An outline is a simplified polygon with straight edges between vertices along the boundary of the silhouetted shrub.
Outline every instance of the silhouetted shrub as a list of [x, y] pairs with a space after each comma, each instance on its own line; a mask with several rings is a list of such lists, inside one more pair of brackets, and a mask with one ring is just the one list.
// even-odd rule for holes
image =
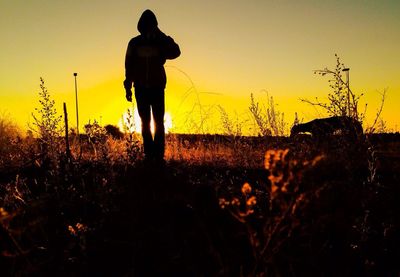
[[124, 134], [120, 131], [118, 127], [113, 125], [112, 125], [109, 124], [104, 127], [106, 131], [106, 133], [112, 137], [112, 138], [117, 139], [122, 139], [124, 136]]

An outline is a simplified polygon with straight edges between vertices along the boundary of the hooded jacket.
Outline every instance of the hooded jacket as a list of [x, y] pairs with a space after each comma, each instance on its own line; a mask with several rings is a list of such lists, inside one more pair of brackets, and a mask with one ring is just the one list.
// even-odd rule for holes
[[125, 64], [125, 71], [126, 79], [124, 82], [125, 89], [131, 89], [132, 83], [137, 88], [155, 88], [164, 89], [166, 84], [166, 75], [164, 67], [166, 59], [175, 59], [181, 54], [179, 47], [172, 38], [166, 35], [158, 29], [158, 23], [156, 17], [152, 11], [146, 10], [139, 19], [137, 28], [141, 35], [139, 35], [130, 40], [126, 53]]

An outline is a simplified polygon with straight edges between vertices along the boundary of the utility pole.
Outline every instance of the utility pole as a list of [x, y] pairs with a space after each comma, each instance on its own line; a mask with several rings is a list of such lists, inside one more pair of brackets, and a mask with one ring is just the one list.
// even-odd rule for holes
[[77, 134], [79, 138], [79, 124], [78, 107], [78, 96], [77, 81], [77, 77], [78, 73], [73, 73], [75, 81], [75, 88], [76, 104], [76, 112], [77, 128]]
[[350, 108], [350, 95], [349, 78], [349, 74], [350, 68], [345, 68], [341, 70], [346, 73], [346, 78], [347, 94], [347, 102], [348, 116], [351, 116], [350, 111], [351, 113]]

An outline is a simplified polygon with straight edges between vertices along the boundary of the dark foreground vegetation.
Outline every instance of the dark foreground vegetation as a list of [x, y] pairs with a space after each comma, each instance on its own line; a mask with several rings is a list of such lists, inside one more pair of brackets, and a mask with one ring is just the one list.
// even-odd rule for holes
[[369, 135], [365, 142], [350, 144], [340, 136], [317, 142], [306, 136], [301, 136], [293, 140], [283, 137], [252, 138], [215, 136], [184, 136], [170, 135], [167, 141], [166, 165], [143, 161], [140, 155], [140, 144], [131, 137], [118, 139], [106, 135], [96, 138], [72, 139], [70, 157], [60, 141], [42, 141], [32, 138], [3, 140], [1, 149], [0, 194], [0, 254], [1, 276], [81, 276], [366, 276], [398, 276], [400, 272], [400, 207], [398, 200], [400, 193], [400, 136], [396, 134]]

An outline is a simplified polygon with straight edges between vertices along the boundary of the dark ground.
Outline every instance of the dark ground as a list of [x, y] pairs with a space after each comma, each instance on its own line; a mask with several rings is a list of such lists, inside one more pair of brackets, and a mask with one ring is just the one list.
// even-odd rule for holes
[[[133, 166], [111, 165], [98, 162], [89, 162], [77, 164], [63, 164], [56, 173], [37, 167], [20, 168], [17, 181], [13, 171], [1, 176], [2, 184], [18, 183], [16, 191], [22, 195], [24, 184], [30, 184], [30, 196], [23, 201], [2, 199], [0, 242], [2, 276], [245, 276], [400, 276], [400, 205], [398, 201], [400, 194], [400, 135], [381, 135], [370, 137], [370, 144], [373, 148], [368, 157], [355, 152], [338, 150], [340, 144], [330, 144], [324, 162], [302, 172], [302, 180], [295, 184], [301, 189], [291, 190], [279, 198], [271, 198], [270, 172], [262, 168], [252, 168], [204, 165], [188, 165], [181, 161], [168, 161], [165, 166], [140, 162]], [[256, 211], [242, 222], [235, 217], [232, 209], [221, 209], [218, 198], [241, 197], [241, 186], [246, 182], [250, 183], [257, 198]], [[289, 215], [282, 213], [292, 197], [299, 200], [302, 193], [311, 197], [300, 203]], [[281, 229], [276, 235], [266, 235], [270, 224], [279, 222]], [[298, 146], [287, 145], [293, 152], [300, 151]], [[272, 241], [266, 250], [260, 251], [268, 240]], [[261, 142], [250, 142], [260, 144], [260, 148], [269, 149]], [[307, 155], [315, 150], [305, 147]], [[5, 186], [1, 194], [7, 195]]]

